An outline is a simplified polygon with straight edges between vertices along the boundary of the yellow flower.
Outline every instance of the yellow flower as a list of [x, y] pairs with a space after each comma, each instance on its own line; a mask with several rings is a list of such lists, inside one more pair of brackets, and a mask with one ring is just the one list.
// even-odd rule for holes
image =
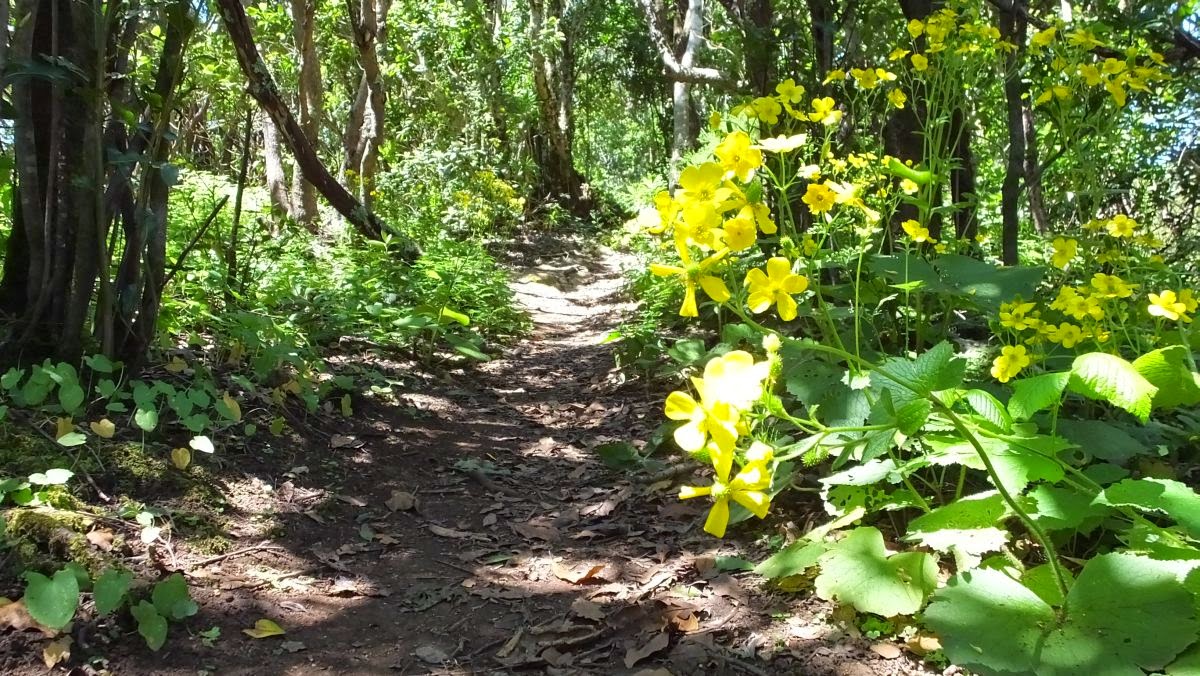
[[918, 184], [914, 181], [908, 178], [902, 178], [899, 185], [900, 190], [906, 194], [912, 195], [917, 193], [920, 189]]
[[715, 202], [719, 197], [718, 193], [726, 170], [718, 164], [713, 162], [707, 162], [700, 165], [694, 165], [684, 168], [679, 177], [678, 181], [681, 189], [678, 198], [685, 200], [700, 202]]
[[1035, 101], [1035, 105], [1041, 105], [1050, 102], [1052, 99], [1065, 100], [1070, 98], [1071, 92], [1070, 88], [1064, 85], [1053, 85], [1042, 92]]
[[1057, 28], [1052, 26], [1046, 29], [1039, 31], [1033, 35], [1030, 41], [1031, 45], [1038, 48], [1046, 47], [1052, 43], [1057, 33]]
[[1006, 383], [1014, 377], [1024, 368], [1030, 364], [1031, 360], [1024, 345], [1003, 346], [1000, 356], [994, 359], [991, 371], [992, 376], [1002, 383]]
[[811, 102], [812, 110], [808, 115], [810, 121], [820, 123], [827, 126], [838, 124], [842, 118], [842, 111], [836, 109], [836, 102], [830, 97], [825, 97], [821, 98], [816, 98]]
[[1000, 309], [999, 316], [1001, 325], [1019, 331], [1035, 327], [1036, 313], [1031, 316], [1028, 315], [1033, 312], [1036, 306], [1034, 302], [1015, 302], [1003, 303]]
[[811, 258], [819, 251], [819, 245], [813, 237], [806, 234], [802, 242], [802, 246], [803, 256]]
[[750, 353], [740, 350], [735, 350], [709, 360], [703, 374], [703, 380], [714, 401], [724, 402], [744, 411], [749, 409], [763, 395], [763, 383], [770, 373], [770, 363], [766, 361], [756, 362]]
[[923, 34], [925, 27], [925, 23], [918, 19], [911, 19], [907, 25], [907, 31], [911, 37], [914, 40]]
[[698, 317], [696, 290], [698, 285], [713, 300], [718, 303], [729, 301], [730, 293], [724, 281], [710, 272], [729, 253], [729, 249], [722, 249], [697, 264], [693, 263], [687, 248], [677, 240], [677, 246], [683, 265], [675, 266], [660, 264], [650, 264], [650, 271], [657, 276], [675, 276], [681, 279], [685, 287], [685, 297], [679, 313], [681, 317]]
[[888, 59], [890, 61], [896, 61], [902, 59], [910, 53], [910, 50], [905, 49], [897, 47], [889, 54]]
[[893, 89], [888, 93], [887, 97], [890, 103], [897, 109], [903, 109], [907, 100], [906, 94], [902, 90], [898, 89]]
[[878, 84], [878, 79], [874, 70], [870, 69], [856, 69], [851, 69], [850, 74], [855, 80], [858, 85], [864, 89], [870, 90], [875, 88]]
[[1178, 301], [1184, 303], [1188, 313], [1194, 313], [1200, 305], [1197, 300], [1192, 289], [1188, 288], [1183, 288], [1178, 295]]
[[808, 207], [811, 213], [816, 214], [820, 214], [829, 211], [833, 206], [836, 200], [836, 193], [828, 187], [822, 184], [810, 183], [807, 188], [802, 200]]
[[766, 204], [760, 203], [753, 203], [746, 206], [742, 207], [739, 213], [740, 216], [752, 218], [760, 230], [765, 234], [773, 234], [778, 231], [775, 223], [771, 218], [770, 209]]
[[1072, 348], [1082, 341], [1084, 337], [1083, 331], [1079, 326], [1064, 322], [1055, 327], [1051, 324], [1048, 336], [1052, 342], [1059, 343], [1066, 348]]
[[743, 182], [748, 182], [752, 177], [754, 173], [762, 164], [762, 151], [752, 146], [750, 136], [741, 130], [728, 134], [714, 150], [715, 155], [724, 169], [731, 172]]
[[778, 123], [778, 116], [782, 111], [782, 107], [778, 101], [772, 97], [760, 97], [752, 100], [752, 106], [757, 118], [768, 124], [774, 124]]
[[1077, 254], [1078, 244], [1077, 240], [1070, 238], [1057, 237], [1052, 241], [1053, 253], [1051, 261], [1054, 266], [1060, 269], [1065, 269]]
[[911, 62], [915, 71], [922, 72], [927, 71], [928, 65], [928, 58], [921, 54], [913, 54], [911, 57]]
[[684, 391], [674, 391], [668, 397], [665, 404], [665, 416], [672, 420], [686, 422], [674, 430], [673, 437], [680, 448], [689, 453], [700, 452], [710, 441], [720, 454], [731, 454], [738, 438], [739, 409], [726, 402], [712, 398], [712, 391], [701, 378], [691, 378], [699, 396], [698, 400]]
[[1079, 73], [1087, 85], [1092, 87], [1099, 86], [1104, 82], [1098, 67], [1090, 64], [1080, 66]]
[[710, 130], [716, 130], [720, 128], [722, 121], [722, 114], [718, 111], [713, 111], [709, 118], [708, 123]]
[[1193, 320], [1186, 315], [1188, 304], [1180, 300], [1175, 291], [1171, 290], [1164, 290], [1161, 294], [1149, 293], [1148, 297], [1150, 302], [1147, 309], [1152, 316], [1159, 317], [1173, 321], [1182, 321], [1187, 324]]
[[745, 283], [749, 289], [748, 308], [755, 314], [761, 313], [776, 305], [780, 318], [784, 321], [792, 321], [797, 315], [797, 305], [792, 295], [804, 292], [808, 286], [808, 280], [803, 276], [792, 273], [792, 264], [788, 259], [781, 257], [773, 257], [766, 262], [765, 269], [756, 268], [749, 271], [745, 279]]
[[1110, 236], [1118, 238], [1132, 238], [1138, 226], [1136, 221], [1123, 214], [1118, 214], [1107, 221], [1106, 229]]
[[715, 537], [722, 538], [727, 530], [729, 518], [729, 501], [733, 500], [759, 518], [764, 518], [769, 510], [770, 497], [766, 492], [772, 482], [768, 466], [769, 460], [751, 461], [748, 451], [748, 462], [730, 481], [729, 476], [732, 464], [732, 454], [713, 454], [714, 466], [717, 471], [712, 485], [703, 487], [684, 486], [680, 488], [679, 499], [688, 499], [703, 496], [712, 496], [713, 503], [703, 529]]
[[901, 224], [904, 231], [914, 242], [918, 243], [931, 242], [936, 242], [936, 240], [930, 237], [930, 231], [915, 220], [910, 219], [905, 221]]
[[823, 81], [823, 84], [828, 84], [831, 82], [840, 81], [844, 81], [846, 77], [845, 71], [841, 69], [834, 69], [829, 72]]
[[805, 89], [802, 85], [797, 85], [793, 78], [788, 78], [776, 86], [776, 91], [781, 100], [791, 103], [798, 103], [805, 93]]
[[1094, 296], [1082, 296], [1077, 290], [1070, 288], [1062, 288], [1055, 303], [1051, 305], [1051, 309], [1057, 309], [1077, 320], [1082, 320], [1088, 317], [1098, 321], [1104, 317], [1104, 311], [1100, 304], [1099, 299]]
[[1096, 295], [1106, 298], [1126, 298], [1130, 297], [1137, 286], [1128, 284], [1118, 276], [1114, 275], [1107, 275], [1103, 273], [1095, 273], [1092, 278], [1090, 283], [1092, 288], [1096, 291]]
[[725, 245], [734, 251], [747, 250], [757, 242], [757, 227], [751, 212], [740, 211], [737, 216], [726, 221], [723, 226]]

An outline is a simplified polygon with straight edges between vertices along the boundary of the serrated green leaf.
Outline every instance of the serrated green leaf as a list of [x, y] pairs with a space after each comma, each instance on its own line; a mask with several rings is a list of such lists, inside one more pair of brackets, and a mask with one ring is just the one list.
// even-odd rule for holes
[[[1055, 579], [1053, 567], [1048, 564], [1044, 564], [1026, 570], [1021, 576], [1021, 583], [1045, 602], [1056, 607], [1061, 605], [1065, 598]], [[1066, 578], [1068, 590], [1073, 586], [1074, 578], [1069, 571], [1063, 570]]]
[[822, 542], [810, 542], [806, 540], [800, 540], [789, 545], [761, 563], [754, 569], [755, 573], [772, 580], [801, 574], [816, 564], [821, 556], [828, 551], [828, 547]]
[[893, 384], [893, 389], [897, 386], [915, 394], [923, 396], [933, 392], [954, 388], [961, 385], [966, 369], [966, 361], [955, 355], [952, 345], [948, 342], [944, 341], [913, 359], [894, 358], [886, 360], [881, 367], [888, 375], [875, 371], [880, 380]]
[[1152, 404], [1155, 409], [1166, 409], [1194, 405], [1200, 402], [1200, 386], [1197, 382], [1196, 374], [1191, 371], [1188, 358], [1188, 348], [1181, 345], [1175, 345], [1158, 349], [1141, 356], [1133, 362], [1133, 367], [1149, 382], [1159, 389], [1153, 398]]
[[157, 583], [152, 590], [151, 599], [156, 610], [164, 617], [178, 621], [195, 614], [198, 610], [198, 605], [191, 599], [186, 581], [181, 574], [176, 573]]
[[857, 610], [887, 617], [912, 614], [919, 610], [928, 596], [937, 586], [937, 566], [935, 558], [924, 552], [907, 552], [888, 556], [881, 531], [870, 527], [860, 527], [851, 532], [820, 558], [821, 573], [816, 580], [816, 592], [821, 598], [853, 605]]
[[1008, 433], [1012, 432], [1013, 420], [1009, 413], [996, 397], [986, 391], [978, 389], [973, 389], [966, 392], [964, 398], [976, 413], [989, 423], [997, 431]]
[[1096, 499], [1097, 504], [1116, 506], [1129, 506], [1145, 511], [1165, 514], [1178, 523], [1193, 538], [1200, 539], [1200, 496], [1189, 487], [1178, 481], [1161, 479], [1126, 479], [1105, 489]]
[[1029, 420], [1034, 414], [1059, 402], [1070, 379], [1070, 374], [1066, 372], [1057, 372], [1024, 378], [1013, 383], [1013, 393], [1009, 400], [1008, 411], [1015, 420]]
[[24, 574], [28, 583], [25, 589], [24, 601], [29, 614], [38, 622], [52, 629], [59, 630], [66, 626], [73, 618], [79, 602], [80, 591], [77, 578], [74, 572], [65, 569], [57, 571], [52, 578], [30, 570]]
[[1057, 432], [1070, 441], [1089, 457], [1116, 463], [1124, 463], [1136, 456], [1148, 453], [1149, 449], [1141, 442], [1134, 438], [1122, 428], [1101, 420], [1075, 420], [1059, 419]]
[[96, 580], [94, 587], [94, 601], [97, 613], [101, 615], [107, 615], [121, 606], [124, 600], [133, 578], [132, 573], [111, 568], [104, 571]]
[[1125, 554], [1105, 554], [1089, 560], [1067, 595], [1066, 614], [1060, 618], [1049, 604], [1025, 586], [996, 570], [979, 569], [957, 574], [946, 587], [936, 592], [924, 615], [926, 623], [939, 634], [946, 654], [952, 662], [985, 673], [1035, 673], [1041, 676], [1117, 676], [1162, 668], [1193, 642], [1200, 627], [1189, 591], [1182, 585], [1168, 563]]
[[153, 604], [144, 600], [130, 608], [131, 612], [138, 624], [138, 631], [152, 651], [157, 651], [164, 645], [167, 634], [167, 620], [158, 612]]
[[1068, 386], [1073, 392], [1091, 399], [1108, 402], [1125, 410], [1144, 423], [1148, 420], [1152, 401], [1158, 390], [1127, 361], [1117, 356], [1104, 353], [1090, 353], [1078, 356], [1072, 364]]

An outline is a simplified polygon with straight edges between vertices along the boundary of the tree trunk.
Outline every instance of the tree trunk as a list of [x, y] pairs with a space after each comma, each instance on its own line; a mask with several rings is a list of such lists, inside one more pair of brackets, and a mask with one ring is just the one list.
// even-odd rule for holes
[[240, 0], [216, 0], [219, 10], [244, 75], [247, 79], [250, 94], [276, 125], [283, 143], [289, 148], [304, 176], [347, 221], [362, 235], [370, 239], [381, 239], [386, 226], [337, 181], [329, 172], [315, 152], [290, 110], [282, 100], [278, 90], [255, 44], [247, 16]]
[[496, 142], [496, 151], [501, 154], [500, 165], [507, 166], [509, 150], [508, 109], [503, 82], [503, 74], [501, 66], [502, 49], [500, 45], [503, 14], [502, 0], [485, 0], [486, 6], [478, 0], [465, 0], [465, 6], [476, 27], [478, 48], [477, 79], [487, 99], [492, 135]]
[[[315, 24], [316, 0], [291, 0], [290, 4], [293, 21], [293, 37], [300, 60], [300, 67], [298, 83], [298, 107], [300, 128], [309, 142], [315, 147], [319, 147], [319, 134], [323, 113], [323, 101], [324, 91], [320, 63], [315, 40]], [[317, 220], [319, 216], [315, 189], [312, 184], [305, 180], [301, 171], [297, 170], [292, 174], [292, 217], [311, 232], [316, 233], [318, 229]]]
[[355, 172], [354, 182], [361, 200], [369, 211], [374, 200], [374, 184], [378, 166], [380, 148], [383, 141], [386, 116], [386, 91], [378, 54], [378, 45], [385, 41], [386, 19], [392, 0], [351, 0], [348, 4], [352, 34], [362, 71], [358, 93], [351, 110], [350, 120], [345, 137], [345, 167]]
[[274, 211], [277, 216], [291, 216], [294, 212], [292, 202], [292, 195], [288, 190], [286, 173], [282, 157], [282, 152], [279, 134], [274, 122], [265, 113], [261, 115], [260, 123], [263, 146], [265, 181]]
[[[574, 62], [572, 29], [562, 14], [562, 0], [530, 0], [531, 63], [538, 110], [538, 126], [533, 139], [534, 151], [539, 170], [540, 180], [538, 191], [542, 198], [560, 201], [577, 214], [587, 211], [582, 189], [582, 176], [574, 169], [573, 154], [573, 126]], [[549, 43], [557, 37], [547, 29], [547, 19], [554, 19], [562, 38], [553, 49]]]
[[1024, 94], [1020, 70], [1027, 30], [1027, 3], [1022, 0], [1013, 0], [1012, 5], [999, 10], [999, 28], [1003, 39], [1019, 47], [1007, 56], [1004, 89], [1006, 102], [1008, 137], [1009, 141], [1007, 165], [1001, 193], [1002, 233], [1002, 259], [1005, 265], [1015, 265], [1019, 262], [1018, 240], [1020, 224], [1019, 215], [1021, 183], [1024, 175], [1025, 147], [1023, 104], [1022, 98]]
[[1027, 192], [1029, 213], [1036, 232], [1044, 235], [1050, 231], [1049, 218], [1045, 207], [1042, 182], [1037, 133], [1033, 108], [1027, 99], [1022, 104], [1022, 127], [1025, 145], [1024, 166], [1024, 185]]

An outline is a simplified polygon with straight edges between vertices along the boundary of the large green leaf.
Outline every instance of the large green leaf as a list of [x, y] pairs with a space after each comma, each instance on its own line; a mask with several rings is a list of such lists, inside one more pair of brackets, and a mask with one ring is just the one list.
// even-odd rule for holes
[[133, 578], [132, 573], [111, 568], [104, 571], [97, 579], [94, 586], [94, 601], [97, 614], [105, 615], [119, 608], [124, 600]]
[[937, 587], [937, 563], [932, 555], [921, 552], [908, 552], [888, 555], [881, 531], [871, 527], [860, 527], [851, 532], [820, 559], [821, 572], [816, 581], [816, 592], [821, 598], [853, 605], [857, 610], [887, 617], [912, 614], [919, 610], [928, 596]]
[[1057, 429], [1058, 433], [1078, 446], [1081, 451], [1091, 457], [1119, 464], [1123, 464], [1133, 457], [1147, 453], [1149, 449], [1123, 429], [1102, 420], [1077, 420], [1059, 419]]
[[1102, 516], [1108, 511], [1105, 507], [1093, 504], [1093, 497], [1075, 489], [1042, 484], [1030, 491], [1027, 497], [1032, 501], [1032, 506], [1027, 508], [1030, 515], [1041, 527], [1049, 531], [1078, 529], [1087, 521]]
[[56, 572], [52, 578], [33, 571], [25, 573], [27, 583], [24, 599], [26, 607], [33, 619], [52, 629], [62, 629], [71, 621], [78, 606], [80, 591], [77, 578], [71, 570], [64, 569]]
[[1129, 362], [1117, 356], [1104, 353], [1089, 353], [1079, 356], [1074, 360], [1070, 373], [1069, 387], [1072, 391], [1094, 400], [1106, 401], [1127, 411], [1144, 423], [1148, 420], [1152, 401], [1158, 390]]
[[1000, 267], [971, 257], [955, 254], [938, 256], [935, 264], [945, 285], [954, 289], [981, 308], [993, 311], [998, 310], [1002, 303], [1017, 297], [1033, 298], [1044, 274], [1044, 268], [1029, 266]]
[[800, 574], [816, 564], [821, 556], [828, 550], [828, 546], [822, 542], [812, 542], [805, 540], [799, 540], [786, 547], [761, 563], [753, 571], [769, 579], [776, 579]]
[[1141, 676], [1143, 670], [1161, 669], [1196, 639], [1199, 626], [1190, 594], [1167, 563], [1125, 554], [1109, 554], [1090, 559], [1069, 591], [1063, 617], [1034, 592], [997, 570], [979, 569], [958, 574], [934, 596], [924, 615], [926, 623], [939, 634], [945, 651], [951, 661], [984, 674], [1031, 673], [1043, 676]]
[[905, 540], [919, 543], [941, 552], [957, 552], [970, 558], [1002, 549], [1008, 541], [1008, 532], [998, 526], [1007, 514], [1006, 505], [996, 491], [982, 493], [964, 497], [916, 518], [909, 523]]
[[1163, 409], [1194, 405], [1200, 402], [1200, 385], [1197, 381], [1197, 374], [1192, 371], [1189, 365], [1188, 348], [1181, 345], [1175, 345], [1158, 349], [1141, 356], [1133, 362], [1133, 367], [1149, 382], [1159, 389], [1151, 402], [1154, 408]]
[[1181, 482], [1161, 479], [1127, 479], [1105, 489], [1096, 499], [1096, 503], [1114, 506], [1130, 506], [1145, 511], [1165, 514], [1177, 522], [1191, 537], [1200, 539], [1200, 495]]
[[898, 357], [887, 359], [872, 376], [873, 382], [892, 390], [897, 399], [897, 406], [901, 405], [901, 394], [924, 396], [932, 392], [954, 388], [961, 385], [967, 364], [965, 360], [955, 355], [953, 347], [949, 342], [944, 341], [913, 359], [909, 359]]
[[1036, 413], [1055, 404], [1061, 400], [1062, 394], [1068, 383], [1070, 374], [1065, 372], [1048, 373], [1019, 380], [1013, 383], [1013, 393], [1008, 403], [1008, 410], [1012, 417], [1018, 420], [1028, 420]]
[[196, 614], [198, 606], [190, 596], [186, 581], [181, 574], [176, 573], [157, 583], [152, 590], [151, 599], [155, 608], [162, 616], [177, 621]]
[[158, 651], [165, 642], [168, 628], [167, 621], [157, 610], [154, 604], [144, 600], [130, 608], [131, 612], [138, 624], [138, 631], [152, 651]]

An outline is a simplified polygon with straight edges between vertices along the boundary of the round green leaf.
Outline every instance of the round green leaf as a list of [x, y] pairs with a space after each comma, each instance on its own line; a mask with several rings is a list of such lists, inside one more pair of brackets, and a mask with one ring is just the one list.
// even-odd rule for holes
[[38, 622], [52, 629], [63, 629], [73, 618], [78, 605], [80, 592], [77, 578], [71, 570], [59, 570], [51, 579], [37, 572], [27, 572], [25, 576], [27, 581], [24, 600], [30, 615]]

